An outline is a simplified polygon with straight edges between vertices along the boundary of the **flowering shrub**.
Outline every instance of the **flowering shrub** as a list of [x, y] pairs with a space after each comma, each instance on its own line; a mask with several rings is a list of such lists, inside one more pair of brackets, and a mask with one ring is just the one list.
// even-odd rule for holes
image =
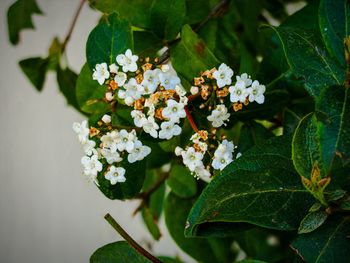
[[[87, 120], [72, 125], [85, 155], [81, 159], [84, 175], [97, 186], [106, 197], [112, 199], [140, 199], [140, 204], [135, 213], [140, 212], [147, 228], [155, 240], [162, 238], [158, 223], [162, 212], [170, 234], [181, 249], [199, 262], [308, 262], [347, 262], [350, 257], [350, 196], [350, 150], [349, 103], [350, 27], [349, 2], [344, 0], [310, 1], [297, 12], [288, 16], [285, 7], [293, 1], [235, 0], [229, 1], [155, 0], [131, 1], [89, 0], [90, 6], [104, 14], [89, 36], [86, 47], [86, 62], [78, 76], [62, 63], [61, 59], [75, 23], [75, 18], [64, 42], [54, 39], [47, 58], [30, 58], [20, 62], [21, 68], [38, 90], [42, 90], [46, 72], [55, 69], [59, 86], [68, 103], [85, 115]], [[90, 262], [182, 262], [181, 259], [154, 256], [138, 245], [108, 213], [105, 218], [127, 242], [117, 242], [101, 247], [92, 256]], [[19, 0], [9, 8], [9, 27], [10, 41], [17, 44], [20, 29], [32, 27], [31, 14], [41, 12], [34, 0]], [[14, 15], [25, 12], [22, 23], [12, 24]], [[271, 26], [268, 21], [277, 21], [279, 26]], [[85, 1], [82, 0], [76, 15]]]

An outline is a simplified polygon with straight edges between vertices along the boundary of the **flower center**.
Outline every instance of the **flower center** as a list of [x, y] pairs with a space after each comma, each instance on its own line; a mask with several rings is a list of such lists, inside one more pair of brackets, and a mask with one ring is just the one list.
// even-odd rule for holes
[[254, 94], [252, 95], [257, 95], [257, 93], [258, 93], [256, 89], [253, 89], [252, 93]]
[[172, 110], [173, 112], [177, 112], [178, 109], [175, 107], [173, 107]]
[[225, 74], [223, 73], [222, 72], [219, 76], [220, 79], [224, 79], [225, 78]]

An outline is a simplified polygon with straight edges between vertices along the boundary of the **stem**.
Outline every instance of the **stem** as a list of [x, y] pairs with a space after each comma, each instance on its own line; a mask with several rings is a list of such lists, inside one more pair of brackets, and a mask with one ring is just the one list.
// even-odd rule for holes
[[75, 13], [72, 21], [66, 36], [62, 44], [61, 51], [61, 53], [64, 53], [65, 51], [66, 46], [68, 42], [69, 41], [75, 26], [80, 13], [84, 4], [86, 0], [80, 0], [80, 2], [77, 9]]
[[104, 218], [105, 218], [108, 223], [127, 241], [127, 243], [135, 249], [139, 254], [148, 259], [152, 262], [157, 263], [163, 263], [143, 248], [133, 239], [129, 235], [115, 220], [110, 214], [106, 214]]
[[188, 119], [191, 126], [193, 130], [197, 133], [199, 130], [196, 125], [192, 117], [192, 116], [189, 111], [187, 106], [185, 106], [185, 110], [187, 118]]

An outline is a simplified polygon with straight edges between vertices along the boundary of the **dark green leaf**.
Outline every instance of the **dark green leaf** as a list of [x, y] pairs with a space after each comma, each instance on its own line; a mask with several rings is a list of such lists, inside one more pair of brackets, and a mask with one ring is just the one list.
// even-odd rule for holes
[[192, 209], [188, 219], [190, 225], [186, 230], [186, 235], [191, 236], [202, 235], [203, 231], [207, 235], [211, 235], [211, 225], [214, 227], [221, 223], [234, 227], [236, 223], [249, 223], [268, 228], [282, 230], [292, 230], [297, 228], [302, 218], [312, 203], [313, 199], [303, 187], [294, 169], [290, 157], [290, 139], [283, 137], [276, 137], [252, 148], [231, 164], [226, 167], [207, 187], [202, 193]]
[[194, 177], [187, 168], [182, 165], [173, 164], [171, 169], [169, 179], [168, 177], [167, 183], [171, 189], [173, 193], [181, 197], [191, 197], [195, 195], [197, 191], [197, 187], [196, 180]]
[[145, 145], [149, 146], [152, 150], [150, 154], [147, 157], [147, 168], [158, 168], [164, 165], [165, 164], [170, 162], [173, 155], [172, 153], [163, 151], [159, 144], [154, 142], [155, 141], [143, 141]]
[[222, 240], [210, 239], [186, 238], [184, 235], [184, 231], [186, 224], [186, 219], [189, 212], [194, 202], [194, 199], [183, 199], [177, 196], [173, 193], [170, 193], [166, 198], [164, 210], [165, 214], [165, 222], [170, 234], [179, 247], [184, 251], [197, 260], [205, 263], [226, 262], [231, 262], [226, 260], [219, 260], [216, 255], [211, 243], [219, 242], [218, 246], [224, 247], [229, 245]]
[[327, 53], [323, 45], [316, 32], [286, 27], [272, 27], [278, 35], [282, 43], [286, 58], [290, 67], [296, 76], [302, 78], [306, 89], [310, 95], [317, 97], [325, 87], [332, 85], [341, 85], [345, 78], [345, 71], [338, 66], [330, 57]]
[[187, 12], [186, 17], [186, 23], [190, 24], [194, 24], [198, 23], [202, 21], [209, 15], [211, 11], [220, 1], [220, 0], [201, 1], [195, 0], [186, 0], [186, 8]]
[[114, 185], [111, 185], [110, 181], [104, 178], [105, 169], [99, 173], [97, 179], [99, 184], [99, 188], [104, 195], [110, 199], [114, 200], [115, 199], [125, 199], [134, 197], [141, 189], [144, 181], [145, 175], [145, 168], [146, 164], [145, 160], [136, 162], [131, 164], [126, 160], [123, 160], [120, 164], [126, 171], [125, 175], [126, 181], [123, 183], [118, 183]]
[[239, 261], [236, 263], [267, 263], [264, 261], [250, 259], [247, 259], [245, 260]]
[[299, 174], [309, 179], [314, 162], [318, 162], [323, 176], [328, 175], [336, 155], [340, 156], [344, 160], [348, 159], [350, 155], [350, 137], [349, 132], [350, 128], [348, 120], [350, 117], [350, 112], [349, 101], [350, 95], [348, 90], [340, 86], [333, 86], [324, 90], [320, 96], [316, 104], [316, 108], [317, 112], [314, 114], [310, 113], [301, 120], [294, 134], [292, 154], [294, 165]]
[[117, 14], [112, 14], [105, 19], [101, 22], [93, 29], [89, 35], [86, 46], [86, 52], [87, 62], [92, 70], [96, 64], [105, 62], [108, 64], [114, 63], [118, 54], [124, 53], [128, 49], [133, 50], [133, 35], [130, 24], [126, 20], [119, 18]]
[[321, 226], [326, 220], [328, 216], [328, 214], [324, 211], [314, 211], [316, 212], [311, 212], [305, 216], [303, 220], [302, 220], [298, 230], [298, 234], [302, 234], [309, 233], [315, 230]]
[[219, 62], [218, 61], [210, 50], [206, 46], [205, 42], [198, 38], [197, 34], [186, 24], [182, 29], [181, 35], [181, 39], [171, 50], [171, 56], [172, 64], [177, 72], [182, 76], [188, 81], [192, 83], [193, 78], [199, 74], [201, 70], [202, 71], [218, 66]]
[[307, 234], [299, 235], [293, 242], [291, 246], [305, 262], [324, 263], [331, 263], [346, 262], [350, 257], [350, 241], [348, 237], [350, 230], [349, 218], [334, 217], [328, 219], [327, 222], [314, 232]]
[[163, 47], [162, 40], [160, 39], [151, 32], [147, 31], [133, 31], [134, 43], [134, 51], [138, 56], [147, 57], [157, 57], [157, 52]]
[[24, 29], [28, 29], [30, 28], [35, 29], [32, 20], [32, 14], [43, 14], [39, 8], [35, 0], [18, 0], [10, 6], [7, 13], [7, 17], [8, 31], [10, 42], [15, 45], [18, 44], [20, 36], [20, 31]]
[[146, 207], [147, 208], [142, 209], [142, 217], [150, 233], [155, 240], [159, 240], [161, 236], [161, 233], [158, 224], [157, 220], [155, 219], [153, 214], [150, 208]]
[[241, 129], [238, 147], [239, 151], [243, 153], [250, 148], [263, 142], [273, 136], [272, 132], [267, 129], [262, 125], [254, 121], [250, 122], [247, 122], [243, 125]]
[[350, 35], [350, 5], [348, 1], [344, 0], [321, 0], [319, 8], [319, 19], [320, 29], [323, 39], [328, 50], [339, 62], [339, 63], [345, 67], [344, 42], [344, 38]]
[[88, 113], [102, 113], [108, 111], [110, 107], [107, 103], [105, 103], [103, 99], [105, 98], [106, 88], [105, 86], [101, 86], [97, 81], [92, 79], [92, 71], [86, 63], [82, 69], [78, 77], [76, 85], [76, 95], [77, 101], [82, 111]]
[[186, 13], [186, 0], [154, 0], [151, 7], [150, 11], [151, 27], [155, 34], [162, 39], [171, 40], [177, 36], [180, 31], [184, 21]]
[[77, 101], [76, 94], [76, 90], [77, 74], [68, 68], [62, 70], [59, 66], [57, 69], [57, 79], [60, 91], [62, 92], [66, 99], [68, 104], [72, 106], [78, 110], [79, 112], [80, 108]]
[[137, 27], [144, 28], [150, 28], [150, 7], [153, 0], [130, 0], [132, 1], [126, 0], [89, 0], [90, 5], [104, 13], [111, 14], [115, 12], [119, 14], [121, 18], [128, 20], [132, 25]]
[[38, 91], [42, 91], [44, 85], [47, 69], [48, 71], [49, 62], [49, 58], [44, 58], [37, 57], [33, 58], [30, 58], [23, 60], [20, 61], [19, 64], [21, 68], [24, 73], [35, 87]]
[[178, 259], [168, 258], [170, 257], [159, 256], [161, 257], [157, 257], [164, 263], [185, 263], [183, 262]]
[[119, 241], [117, 242], [108, 244], [96, 250], [93, 254], [90, 259], [90, 263], [131, 263], [129, 262], [138, 263], [150, 263], [151, 261], [142, 256], [131, 247], [127, 242], [123, 241]]

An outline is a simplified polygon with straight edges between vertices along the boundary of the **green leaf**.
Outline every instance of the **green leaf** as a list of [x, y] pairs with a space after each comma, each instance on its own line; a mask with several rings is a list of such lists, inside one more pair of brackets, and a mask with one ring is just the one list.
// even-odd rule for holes
[[180, 31], [184, 21], [186, 13], [186, 0], [154, 0], [151, 7], [150, 11], [151, 27], [154, 32], [159, 38], [168, 40], [172, 40], [177, 36]]
[[264, 261], [250, 259], [247, 259], [245, 260], [239, 261], [236, 263], [267, 263]]
[[315, 230], [321, 226], [326, 220], [328, 216], [328, 214], [324, 211], [314, 211], [316, 212], [312, 212], [306, 215], [303, 220], [302, 220], [298, 230], [298, 234], [302, 234], [309, 233]]
[[138, 56], [147, 57], [157, 57], [157, 53], [163, 46], [162, 40], [160, 39], [155, 35], [151, 32], [147, 31], [133, 31], [134, 45], [134, 51]]
[[282, 43], [284, 52], [289, 65], [294, 74], [302, 79], [303, 79], [305, 88], [309, 93], [311, 95], [317, 97], [325, 87], [332, 85], [340, 85], [344, 82], [345, 76], [345, 71], [337, 65], [327, 53], [323, 45], [316, 32], [309, 30], [302, 30], [286, 27], [271, 27], [278, 35]]
[[30, 29], [30, 28], [34, 29], [34, 25], [32, 21], [32, 14], [43, 14], [39, 8], [35, 0], [18, 0], [9, 7], [7, 14], [7, 19], [9, 39], [12, 44], [15, 45], [19, 43], [20, 35], [20, 31], [24, 29]]
[[350, 257], [350, 241], [348, 237], [350, 227], [349, 218], [334, 217], [328, 219], [327, 222], [314, 232], [307, 234], [299, 235], [292, 243], [292, 247], [305, 262], [324, 263], [334, 263], [347, 261]]
[[62, 92], [66, 99], [68, 104], [72, 106], [78, 110], [79, 112], [80, 108], [77, 101], [76, 94], [76, 90], [77, 74], [68, 68], [64, 69], [62, 69], [59, 67], [57, 67], [57, 79], [60, 91]]
[[350, 5], [348, 1], [344, 0], [321, 0], [319, 8], [319, 24], [321, 33], [326, 46], [330, 54], [332, 54], [339, 62], [342, 66], [346, 66], [345, 60], [344, 49], [344, 38], [350, 35]]
[[90, 259], [90, 263], [116, 263], [114, 262], [123, 263], [128, 263], [132, 262], [137, 263], [150, 263], [151, 261], [142, 256], [131, 247], [127, 242], [123, 241], [120, 241], [108, 244], [96, 250], [93, 254]]
[[123, 0], [114, 1], [108, 0], [89, 0], [90, 5], [95, 8], [102, 12], [107, 14], [118, 13], [120, 17], [127, 20], [134, 26], [142, 28], [150, 28], [150, 14], [149, 10], [153, 0], [131, 0], [133, 1]]
[[262, 125], [254, 121], [250, 122], [247, 122], [242, 126], [240, 134], [238, 148], [241, 153], [243, 153], [250, 148], [263, 142], [273, 136], [272, 132], [267, 129]]
[[181, 39], [170, 51], [170, 55], [172, 63], [176, 71], [188, 81], [192, 83], [193, 78], [199, 74], [201, 70], [202, 71], [213, 68], [219, 64], [219, 61], [215, 57], [211, 51], [207, 48], [205, 42], [199, 38], [195, 32], [193, 32], [189, 25], [185, 25], [182, 29], [181, 34]]
[[311, 205], [313, 200], [301, 183], [294, 169], [290, 157], [290, 138], [280, 137], [275, 137], [263, 143], [252, 148], [231, 164], [226, 167], [207, 187], [202, 193], [194, 205], [188, 218], [189, 226], [186, 230], [186, 235], [191, 236], [200, 236], [204, 233], [207, 236], [213, 235], [220, 230], [220, 224], [233, 228], [241, 223], [247, 223], [256, 225], [267, 228], [282, 230], [292, 230], [297, 228], [303, 216]]
[[96, 64], [105, 62], [108, 64], [114, 63], [118, 54], [124, 53], [128, 49], [133, 50], [133, 35], [129, 21], [119, 18], [117, 14], [112, 14], [101, 22], [93, 29], [89, 35], [86, 46], [86, 52], [87, 62], [92, 70]]
[[180, 197], [191, 197], [195, 195], [197, 191], [197, 187], [196, 180], [194, 177], [187, 168], [182, 165], [174, 164], [171, 169], [169, 179], [168, 177], [167, 183], [170, 188], [171, 188], [172, 192]]
[[155, 240], [159, 240], [161, 236], [161, 233], [159, 228], [158, 223], [153, 214], [150, 208], [146, 207], [147, 208], [142, 209], [142, 216], [143, 220], [145, 223], [147, 228], [152, 236]]
[[164, 263], [185, 263], [183, 262], [178, 259], [168, 258], [170, 257], [159, 256], [161, 257], [157, 257]]
[[145, 168], [146, 164], [145, 160], [136, 162], [131, 165], [127, 160], [123, 160], [120, 164], [126, 171], [125, 175], [126, 181], [123, 183], [118, 183], [112, 186], [109, 180], [105, 179], [104, 175], [106, 171], [104, 170], [98, 174], [97, 181], [98, 179], [99, 186], [98, 186], [102, 193], [108, 198], [113, 200], [116, 199], [121, 199], [121, 200], [130, 198], [134, 197], [138, 193], [139, 193], [142, 187], [145, 177]]
[[218, 245], [224, 247], [228, 245], [224, 240], [219, 241], [214, 239], [209, 239], [187, 238], [184, 235], [184, 231], [186, 224], [186, 219], [189, 212], [193, 204], [195, 199], [183, 199], [170, 192], [166, 199], [164, 209], [166, 226], [170, 234], [179, 247], [185, 252], [195, 259], [201, 262], [207, 263], [222, 262], [231, 262], [225, 260], [221, 261], [217, 258], [214, 250], [212, 244], [219, 242]]
[[45, 58], [35, 57], [34, 58], [30, 58], [23, 60], [19, 61], [19, 65], [24, 73], [30, 81], [38, 91], [42, 91], [44, 84], [49, 64], [49, 58]]
[[100, 85], [97, 81], [92, 79], [92, 71], [86, 63], [82, 69], [78, 77], [76, 85], [76, 96], [78, 104], [83, 112], [91, 114], [94, 113], [103, 113], [109, 110], [110, 106], [106, 103], [104, 101], [106, 90], [106, 86]]
[[350, 125], [348, 121], [350, 114], [349, 100], [350, 96], [348, 89], [338, 86], [333, 86], [324, 90], [316, 103], [316, 113], [311, 113], [305, 116], [300, 122], [294, 134], [293, 140], [292, 155], [294, 165], [299, 174], [309, 179], [314, 162], [318, 162], [321, 169], [321, 173], [322, 177], [328, 175], [330, 171], [336, 155], [341, 156], [342, 160], [347, 160], [350, 155]]
[[[147, 157], [147, 168], [151, 168], [150, 169], [154, 168], [158, 168], [164, 165], [165, 164], [170, 162], [172, 157], [173, 157], [173, 154], [169, 152], [165, 152], [160, 146], [159, 143], [157, 143], [153, 141], [143, 141], [144, 143], [144, 145], [150, 146], [152, 150], [151, 152]], [[147, 137], [149, 138], [148, 134]]]
[[186, 17], [186, 23], [191, 24], [196, 24], [202, 21], [209, 15], [211, 11], [220, 1], [220, 0], [201, 1], [195, 0], [186, 0], [186, 8], [187, 12]]

